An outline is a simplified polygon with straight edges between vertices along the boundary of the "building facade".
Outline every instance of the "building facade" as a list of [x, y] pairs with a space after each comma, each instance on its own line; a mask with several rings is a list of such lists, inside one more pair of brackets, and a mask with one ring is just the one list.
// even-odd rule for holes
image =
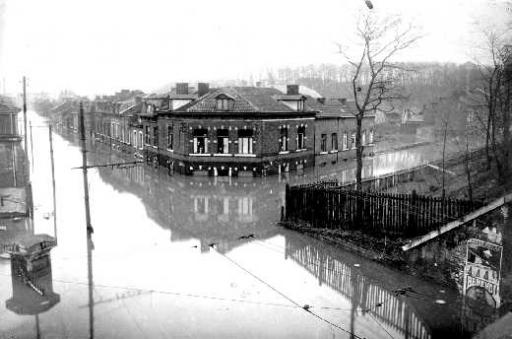
[[[172, 173], [220, 176], [253, 176], [277, 174], [292, 171], [299, 171], [315, 165], [333, 164], [355, 158], [355, 144], [356, 122], [354, 104], [343, 99], [314, 98], [300, 94], [299, 85], [288, 85], [285, 94], [276, 88], [254, 87], [224, 87], [211, 89], [207, 83], [200, 83], [194, 88], [185, 83], [178, 83], [169, 93], [137, 97], [121, 101], [106, 100], [101, 97], [84, 105], [86, 126], [95, 140], [110, 144], [112, 148], [142, 156], [148, 164], [165, 167]], [[373, 155], [375, 115], [367, 115], [363, 120], [362, 142], [364, 156]], [[78, 105], [68, 105], [61, 111], [60, 120], [69, 130], [78, 131]]]
[[300, 169], [314, 165], [313, 148], [315, 112], [305, 105], [306, 98], [298, 93], [298, 86], [289, 86], [286, 94], [272, 88], [250, 87], [232, 87], [210, 90], [204, 85], [199, 84], [197, 93], [186, 93], [186, 87], [179, 87], [175, 96], [170, 96], [167, 109], [154, 110], [153, 115], [143, 116], [146, 160], [165, 166], [170, 170], [186, 174], [242, 176], [266, 175]]

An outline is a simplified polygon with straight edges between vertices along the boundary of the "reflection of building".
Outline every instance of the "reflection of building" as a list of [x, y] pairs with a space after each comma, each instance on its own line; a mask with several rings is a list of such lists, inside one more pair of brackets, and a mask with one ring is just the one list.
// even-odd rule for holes
[[[226, 252], [247, 242], [250, 239], [238, 239], [242, 236], [252, 234], [261, 240], [277, 235], [278, 229], [272, 224], [279, 218], [280, 191], [270, 184], [264, 185], [260, 180], [257, 185], [254, 178], [244, 178], [234, 179], [225, 177], [211, 178], [183, 178], [169, 177], [166, 173], [140, 165], [123, 168], [98, 168], [101, 178], [118, 190], [130, 192], [142, 199], [149, 217], [157, 222], [161, 227], [170, 229], [172, 241], [199, 239], [202, 251], [208, 251], [210, 243], [215, 243], [218, 251]], [[123, 162], [123, 158], [116, 153], [111, 153], [101, 144], [89, 153], [89, 159], [92, 163]], [[267, 193], [274, 188], [273, 194]]]
[[[286, 257], [296, 262], [318, 279], [319, 285], [325, 285], [341, 294], [352, 302], [352, 314], [351, 321], [368, 313], [390, 332], [398, 333], [405, 338], [447, 338], [453, 335], [457, 337], [463, 335], [458, 321], [444, 305], [435, 303], [435, 296], [439, 294], [439, 286], [425, 284], [422, 280], [392, 270], [375, 263], [366, 262], [359, 266], [361, 259], [356, 255], [332, 250], [315, 241], [307, 240], [298, 236], [290, 235], [286, 237]], [[457, 296], [449, 291], [441, 293], [443, 299], [447, 304], [455, 303]]]

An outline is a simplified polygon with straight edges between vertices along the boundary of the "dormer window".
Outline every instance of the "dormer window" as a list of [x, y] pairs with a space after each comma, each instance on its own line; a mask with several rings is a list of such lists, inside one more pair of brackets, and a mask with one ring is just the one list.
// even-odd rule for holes
[[226, 111], [231, 109], [232, 101], [233, 103], [233, 98], [223, 93], [224, 94], [221, 94], [216, 97], [216, 109], [220, 111]]
[[229, 108], [229, 99], [217, 99], [217, 110], [228, 110]]
[[151, 105], [147, 105], [146, 112], [148, 114], [152, 114], [154, 110], [154, 107]]
[[297, 101], [297, 111], [301, 112], [304, 111], [304, 100], [300, 99], [302, 100]]

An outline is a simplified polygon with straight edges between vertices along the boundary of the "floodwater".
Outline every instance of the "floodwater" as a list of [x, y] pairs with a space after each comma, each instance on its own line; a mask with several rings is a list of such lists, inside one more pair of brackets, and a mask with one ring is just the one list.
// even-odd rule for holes
[[[36, 286], [44, 286], [45, 293], [38, 293], [17, 274], [15, 261], [0, 259], [0, 338], [170, 338], [423, 338], [462, 337], [466, 335], [460, 292], [391, 269], [278, 226], [285, 182], [294, 183], [333, 177], [351, 181], [354, 171], [345, 164], [335, 167], [318, 169], [299, 175], [292, 173], [280, 177], [246, 178], [168, 176], [164, 170], [138, 165], [125, 168], [100, 167], [89, 170], [90, 203], [93, 229], [92, 249], [88, 252], [84, 215], [83, 184], [80, 153], [77, 136], [69, 133], [54, 134], [55, 171], [57, 207], [53, 214], [51, 172], [47, 130], [41, 117], [31, 113], [33, 157], [30, 167], [34, 205], [33, 234], [45, 233], [57, 238], [57, 245], [48, 256], [39, 259], [35, 266], [42, 267]], [[365, 176], [419, 165], [435, 156], [432, 151], [404, 151], [377, 156], [365, 162]], [[101, 144], [89, 145], [88, 164], [115, 163], [134, 160]]]

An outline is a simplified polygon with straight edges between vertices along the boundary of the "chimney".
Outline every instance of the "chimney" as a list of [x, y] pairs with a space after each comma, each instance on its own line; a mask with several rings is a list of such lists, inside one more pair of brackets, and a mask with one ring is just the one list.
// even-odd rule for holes
[[299, 85], [295, 85], [296, 84], [292, 85], [287, 85], [287, 95], [299, 95]]
[[177, 83], [176, 86], [176, 94], [181, 95], [188, 95], [188, 83]]
[[317, 97], [317, 102], [321, 104], [325, 104], [326, 98], [324, 97], [319, 97], [318, 99]]
[[198, 83], [198, 96], [200, 97], [208, 93], [209, 91], [209, 83]]

